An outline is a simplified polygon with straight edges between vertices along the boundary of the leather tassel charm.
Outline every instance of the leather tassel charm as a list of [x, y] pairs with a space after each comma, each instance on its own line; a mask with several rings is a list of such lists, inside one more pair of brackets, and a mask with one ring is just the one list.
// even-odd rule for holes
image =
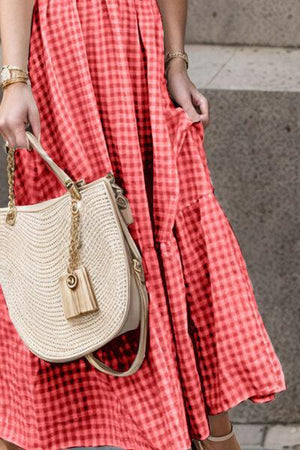
[[61, 276], [59, 281], [65, 317], [68, 319], [99, 310], [99, 309], [89, 277], [85, 267], [81, 265], [78, 269], [74, 269], [73, 273]]

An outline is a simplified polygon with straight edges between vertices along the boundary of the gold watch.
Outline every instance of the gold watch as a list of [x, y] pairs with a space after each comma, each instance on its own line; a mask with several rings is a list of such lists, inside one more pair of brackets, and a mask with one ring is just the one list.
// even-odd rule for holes
[[10, 65], [5, 65], [1, 67], [0, 76], [0, 80], [1, 86], [3, 89], [6, 85], [19, 81], [27, 83], [28, 81], [28, 72], [25, 70], [16, 66]]

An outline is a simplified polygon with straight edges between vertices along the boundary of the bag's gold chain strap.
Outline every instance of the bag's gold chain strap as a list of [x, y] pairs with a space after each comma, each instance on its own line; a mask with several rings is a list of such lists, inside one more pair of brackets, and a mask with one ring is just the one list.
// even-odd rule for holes
[[78, 266], [80, 261], [79, 254], [79, 238], [80, 216], [79, 209], [78, 200], [72, 197], [71, 206], [71, 227], [70, 234], [69, 257], [69, 261], [67, 271], [69, 275], [67, 279], [67, 283], [69, 287], [74, 288], [78, 282], [77, 277], [74, 271]]
[[79, 263], [79, 250], [78, 252], [79, 244], [79, 234], [80, 216], [78, 203], [77, 199], [72, 198], [71, 209], [71, 228], [70, 237], [69, 258], [68, 273], [73, 274], [74, 270], [78, 267]]
[[7, 155], [7, 166], [8, 188], [8, 199], [9, 197], [8, 206], [8, 211], [6, 217], [6, 221], [9, 225], [13, 225], [15, 223], [16, 217], [15, 197], [14, 194], [14, 186], [15, 164], [15, 149], [12, 147], [6, 147]]

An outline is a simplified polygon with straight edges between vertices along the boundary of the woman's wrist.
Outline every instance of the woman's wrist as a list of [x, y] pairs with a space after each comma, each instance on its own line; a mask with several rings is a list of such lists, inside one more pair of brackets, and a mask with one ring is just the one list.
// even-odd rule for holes
[[3, 95], [2, 93], [3, 98], [4, 98], [12, 92], [15, 91], [19, 91], [21, 92], [30, 88], [30, 85], [26, 83], [22, 82], [16, 82], [6, 86], [3, 90]]

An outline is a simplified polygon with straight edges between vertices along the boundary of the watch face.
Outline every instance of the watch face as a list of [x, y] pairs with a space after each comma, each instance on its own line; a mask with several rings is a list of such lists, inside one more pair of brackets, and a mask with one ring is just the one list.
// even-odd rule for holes
[[1, 71], [1, 82], [3, 82], [11, 78], [10, 70], [8, 68], [4, 67]]

